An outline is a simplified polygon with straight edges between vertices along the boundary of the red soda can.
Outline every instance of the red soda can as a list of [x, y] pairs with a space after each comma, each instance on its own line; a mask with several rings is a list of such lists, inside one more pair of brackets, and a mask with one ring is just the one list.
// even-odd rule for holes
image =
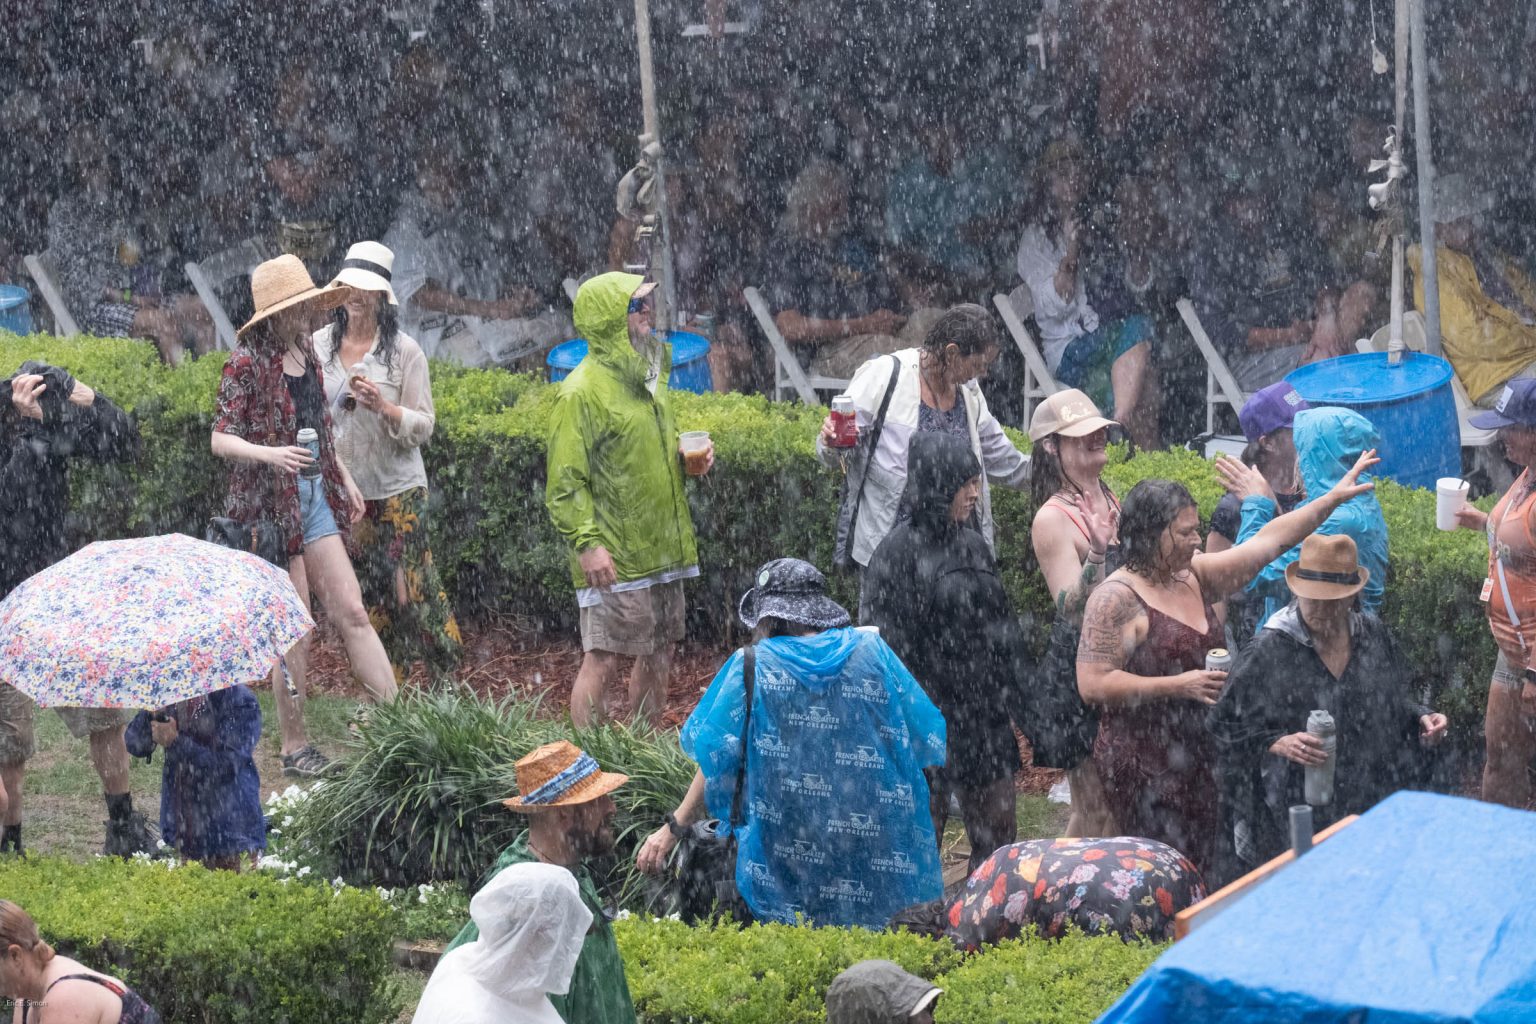
[[831, 405], [831, 417], [834, 427], [834, 435], [830, 446], [840, 448], [851, 448], [857, 445], [858, 437], [858, 429], [854, 401], [850, 396], [845, 394], [833, 397]]

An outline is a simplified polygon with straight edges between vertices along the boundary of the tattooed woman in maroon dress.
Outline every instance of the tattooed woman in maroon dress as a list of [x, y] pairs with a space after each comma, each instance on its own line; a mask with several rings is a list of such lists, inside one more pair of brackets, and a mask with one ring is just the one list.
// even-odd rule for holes
[[[1103, 709], [1096, 753], [1109, 805], [1123, 833], [1162, 841], [1185, 853], [1204, 873], [1220, 872], [1214, 758], [1204, 724], [1207, 710], [1221, 692], [1226, 673], [1204, 669], [1207, 650], [1225, 645], [1212, 604], [1246, 585], [1264, 566], [1315, 530], [1335, 507], [1374, 486], [1356, 483], [1361, 472], [1378, 461], [1369, 450], [1330, 492], [1272, 521], [1247, 542], [1218, 553], [1202, 553], [1198, 507], [1185, 488], [1168, 480], [1145, 480], [1133, 487], [1124, 500], [1120, 523], [1123, 563], [1088, 599], [1077, 661], [1078, 686], [1085, 700]], [[1261, 473], [1223, 457], [1215, 465], [1228, 489], [1242, 497], [1269, 492]]]

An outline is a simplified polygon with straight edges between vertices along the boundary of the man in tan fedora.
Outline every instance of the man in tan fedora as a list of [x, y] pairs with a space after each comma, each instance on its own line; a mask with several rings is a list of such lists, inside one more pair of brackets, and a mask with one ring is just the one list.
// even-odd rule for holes
[[1238, 869], [1250, 868], [1283, 851], [1288, 844], [1288, 807], [1305, 802], [1305, 771], [1327, 763], [1325, 741], [1309, 731], [1309, 720], [1317, 710], [1329, 713], [1335, 729], [1333, 798], [1313, 808], [1320, 826], [1366, 810], [1400, 789], [1417, 788], [1428, 781], [1428, 749], [1444, 738], [1448, 719], [1422, 705], [1412, 687], [1413, 675], [1381, 619], [1364, 609], [1357, 600], [1372, 574], [1359, 561], [1355, 540], [1346, 535], [1313, 534], [1302, 542], [1298, 559], [1287, 568], [1286, 580], [1296, 599], [1273, 615], [1238, 660], [1207, 722], [1218, 746], [1223, 815], [1238, 855]]
[[[636, 1018], [618, 948], [600, 895], [585, 862], [612, 850], [615, 840], [611, 825], [616, 809], [611, 793], [629, 780], [626, 775], [601, 771], [595, 759], [568, 741], [557, 741], [538, 748], [515, 763], [519, 796], [502, 801], [506, 808], [528, 816], [528, 830], [501, 854], [486, 881], [511, 865], [534, 862], [563, 866], [576, 877], [583, 902], [592, 913], [592, 922], [565, 995], [550, 994], [550, 1000], [567, 1024], [634, 1024]], [[471, 920], [448, 946], [448, 951], [479, 939], [479, 928]]]

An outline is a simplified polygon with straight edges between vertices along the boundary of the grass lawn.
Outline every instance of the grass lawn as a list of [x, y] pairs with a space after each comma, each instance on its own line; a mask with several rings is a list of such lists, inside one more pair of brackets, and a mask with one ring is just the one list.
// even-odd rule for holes
[[[91, 765], [86, 741], [73, 739], [56, 713], [39, 711], [36, 717], [37, 752], [29, 763], [25, 787], [23, 841], [29, 850], [42, 854], [57, 854], [79, 859], [101, 852], [106, 815], [99, 778]], [[308, 701], [306, 717], [311, 742], [330, 755], [338, 753], [345, 741], [347, 723], [357, 704], [354, 700], [316, 695]], [[275, 717], [270, 691], [258, 691], [263, 713], [263, 740], [254, 755], [261, 778], [263, 797], [272, 790], [285, 788], [292, 780], [281, 775]], [[162, 763], [157, 756], [150, 766], [137, 759], [132, 762], [131, 785], [136, 807], [157, 823]]]

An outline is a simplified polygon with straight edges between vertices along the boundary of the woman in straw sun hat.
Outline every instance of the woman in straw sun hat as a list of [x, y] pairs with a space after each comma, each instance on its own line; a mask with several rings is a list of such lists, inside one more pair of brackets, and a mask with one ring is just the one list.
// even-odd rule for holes
[[[258, 266], [252, 274], [253, 316], [238, 332], [238, 343], [222, 371], [212, 440], [213, 453], [231, 464], [225, 515], [244, 523], [274, 523], [284, 539], [290, 577], [307, 606], [313, 588], [342, 636], [354, 671], [375, 701], [393, 700], [397, 689], [386, 653], [369, 621], [343, 541], [343, 531], [363, 514], [365, 501], [336, 453], [316, 355], [309, 341], [314, 317], [340, 300], [338, 288], [317, 288], [299, 258], [285, 254]], [[274, 687], [284, 774], [315, 775], [326, 769], [326, 758], [308, 744], [302, 714], [308, 647], [307, 637], [289, 653], [288, 663], [297, 697], [285, 686]], [[315, 440], [299, 445], [300, 431], [313, 431]]]
[[435, 675], [446, 674], [458, 659], [460, 636], [431, 555], [428, 540], [428, 484], [420, 447], [430, 440], [436, 423], [427, 360], [415, 339], [399, 330], [398, 303], [392, 285], [394, 254], [380, 242], [364, 241], [351, 246], [332, 285], [343, 297], [328, 324], [312, 336], [335, 429], [336, 452], [351, 473], [366, 503], [365, 515], [352, 529], [352, 547], [365, 602], [400, 679], [418, 659]]
[[1322, 741], [1307, 731], [1308, 716], [1318, 708], [1332, 715], [1337, 731], [1334, 797], [1330, 804], [1313, 808], [1321, 826], [1367, 809], [1397, 790], [1419, 786], [1427, 780], [1428, 759], [1423, 748], [1437, 744], [1445, 735], [1446, 715], [1429, 713], [1410, 688], [1412, 675], [1381, 618], [1364, 610], [1357, 599], [1372, 574], [1359, 561], [1355, 542], [1346, 535], [1311, 535], [1301, 543], [1299, 558], [1287, 568], [1287, 581], [1296, 599], [1270, 618], [1233, 667], [1227, 687], [1208, 717], [1217, 748], [1223, 817], [1238, 855], [1237, 869], [1248, 869], [1282, 852], [1287, 847], [1288, 807], [1304, 802], [1304, 769], [1325, 761]]

